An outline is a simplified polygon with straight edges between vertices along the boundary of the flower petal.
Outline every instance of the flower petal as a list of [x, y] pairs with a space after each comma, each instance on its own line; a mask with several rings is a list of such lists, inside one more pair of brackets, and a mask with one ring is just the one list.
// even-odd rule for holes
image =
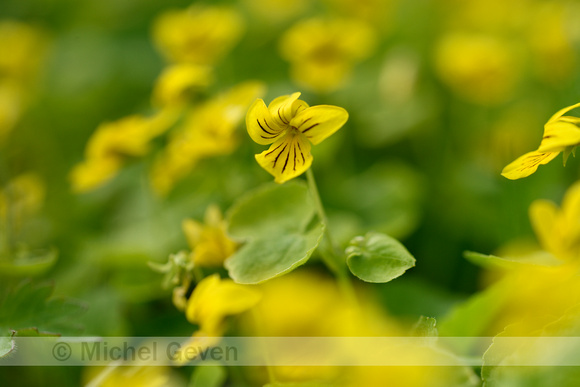
[[256, 143], [264, 145], [270, 144], [276, 141], [284, 131], [287, 128], [278, 124], [278, 120], [274, 120], [269, 110], [262, 99], [257, 99], [250, 108], [246, 116], [246, 122], [247, 130], [250, 136]]
[[287, 126], [294, 117], [301, 111], [308, 108], [308, 104], [298, 98], [301, 94], [299, 91], [291, 95], [287, 95], [276, 98], [269, 104], [268, 108], [272, 116], [280, 126]]
[[580, 103], [577, 103], [577, 104], [564, 108], [559, 111], [551, 117], [546, 125], [556, 121], [561, 118], [564, 114], [576, 108], [580, 107]]
[[515, 180], [521, 178], [526, 177], [532, 174], [537, 170], [538, 166], [546, 164], [557, 156], [560, 152], [545, 152], [534, 151], [527, 153], [517, 159], [504, 168], [501, 175], [511, 180]]
[[569, 121], [561, 120], [549, 122], [545, 125], [543, 138], [538, 149], [539, 152], [559, 152], [564, 151], [565, 148], [580, 144], [580, 127]]
[[309, 107], [301, 112], [291, 121], [290, 125], [297, 129], [309, 139], [312, 144], [316, 145], [318, 144], [341, 128], [345, 124], [348, 119], [348, 114], [346, 110], [337, 106], [323, 105]]
[[282, 183], [300, 175], [308, 169], [312, 162], [313, 158], [310, 152], [311, 146], [303, 134], [293, 131], [288, 133], [282, 138], [277, 141], [267, 150], [255, 156], [258, 163], [267, 171], [274, 176], [277, 183]]

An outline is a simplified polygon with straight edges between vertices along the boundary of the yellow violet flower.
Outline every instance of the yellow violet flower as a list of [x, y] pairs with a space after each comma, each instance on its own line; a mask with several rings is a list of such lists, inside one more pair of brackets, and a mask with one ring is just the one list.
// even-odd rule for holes
[[206, 65], [212, 65], [228, 52], [240, 38], [243, 31], [243, 21], [240, 15], [233, 9], [222, 7], [209, 7], [193, 6], [184, 10], [172, 10], [161, 15], [156, 21], [153, 32], [155, 42], [162, 53], [170, 62], [179, 63], [186, 63]]
[[160, 195], [164, 195], [171, 191], [175, 184], [186, 176], [195, 166], [202, 159], [215, 156], [229, 154], [234, 150], [238, 142], [236, 130], [247, 108], [253, 100], [264, 93], [264, 85], [260, 82], [248, 81], [242, 83], [223, 93], [187, 111], [183, 122], [170, 133], [168, 144], [155, 161], [151, 173], [151, 183], [155, 191]]
[[574, 152], [576, 146], [580, 144], [580, 118], [563, 115], [572, 110], [580, 106], [579, 103], [563, 109], [554, 114], [545, 125], [543, 138], [539, 147], [536, 151], [529, 152], [520, 157], [505, 167], [502, 172], [502, 175], [507, 178], [513, 180], [529, 176], [535, 172], [540, 165], [543, 165], [554, 159], [560, 152], [564, 152], [564, 166], [569, 155]]
[[150, 141], [168, 129], [176, 118], [168, 109], [152, 117], [145, 117], [138, 115], [129, 116], [113, 122], [106, 122], [100, 125], [88, 141], [85, 151], [85, 160], [73, 168], [70, 176], [74, 192], [86, 192], [95, 189], [113, 178], [120, 169], [127, 157], [136, 157], [145, 155], [149, 150]]
[[178, 64], [167, 67], [158, 78], [153, 91], [153, 105], [161, 107], [181, 105], [188, 100], [193, 92], [207, 88], [213, 81], [213, 76], [211, 67], [188, 64]]
[[455, 32], [445, 35], [436, 46], [435, 59], [435, 67], [440, 78], [453, 92], [471, 102], [486, 105], [491, 105], [503, 102], [513, 95], [519, 76], [519, 61], [514, 49], [507, 41], [494, 36], [488, 35]]
[[201, 331], [209, 335], [214, 335], [221, 336], [225, 330], [224, 323], [227, 316], [239, 314], [244, 312], [255, 306], [261, 298], [261, 293], [250, 285], [244, 285], [238, 284], [229, 279], [221, 279], [218, 274], [214, 274], [203, 279], [195, 288], [188, 302], [186, 309], [186, 317], [191, 323], [198, 324]]
[[317, 92], [327, 92], [335, 90], [341, 86], [348, 77], [354, 64], [368, 57], [372, 52], [375, 46], [375, 34], [371, 27], [364, 23], [356, 20], [336, 19], [321, 19], [315, 18], [300, 22], [289, 29], [282, 37], [280, 48], [282, 57], [291, 63], [291, 76], [300, 84]]
[[259, 144], [265, 145], [272, 144], [269, 149], [255, 156], [258, 163], [267, 171], [274, 176], [277, 183], [283, 183], [305, 172], [312, 165], [311, 144], [317, 145], [342, 127], [348, 119], [348, 112], [339, 106], [321, 105], [311, 107], [305, 102], [297, 98], [302, 94], [297, 92], [290, 95], [282, 96], [274, 99], [267, 107], [262, 99], [256, 100], [247, 113], [246, 120], [247, 129], [251, 138]]
[[233, 254], [237, 248], [237, 244], [228, 237], [226, 231], [226, 223], [222, 216], [221, 212], [217, 206], [211, 205], [206, 209], [203, 225], [195, 220], [189, 219], [185, 220], [182, 225], [183, 230], [191, 250], [191, 258], [196, 266], [209, 267], [218, 267], [223, 265], [224, 260]]
[[530, 207], [530, 219], [535, 232], [544, 249], [551, 253], [558, 258], [567, 261], [577, 260], [580, 256], [580, 182], [576, 182], [573, 186], [568, 189], [565, 195], [560, 209], [552, 202], [548, 200], [535, 200]]

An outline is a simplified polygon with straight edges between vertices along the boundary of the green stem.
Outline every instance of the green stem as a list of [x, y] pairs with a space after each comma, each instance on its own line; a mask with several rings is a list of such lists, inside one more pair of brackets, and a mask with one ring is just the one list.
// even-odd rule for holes
[[344, 257], [341, 251], [334, 243], [328, 225], [328, 220], [322, 203], [314, 176], [311, 167], [306, 173], [308, 185], [319, 217], [324, 226], [327, 248], [319, 250], [323, 261], [328, 268], [336, 275], [340, 289], [351, 304], [356, 305], [356, 295], [346, 266]]

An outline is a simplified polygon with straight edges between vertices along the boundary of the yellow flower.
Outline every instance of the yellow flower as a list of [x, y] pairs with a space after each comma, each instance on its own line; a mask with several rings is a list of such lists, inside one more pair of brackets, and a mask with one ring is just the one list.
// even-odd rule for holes
[[74, 192], [87, 192], [100, 186], [115, 176], [122, 166], [124, 161], [128, 157], [144, 156], [148, 151], [151, 140], [169, 128], [175, 119], [175, 115], [168, 109], [152, 117], [145, 117], [137, 115], [128, 116], [117, 121], [104, 123], [99, 126], [88, 141], [85, 152], [85, 160], [73, 168], [70, 176]]
[[196, 266], [209, 267], [218, 267], [223, 265], [224, 260], [233, 254], [237, 248], [237, 244], [229, 238], [226, 233], [226, 223], [223, 218], [221, 212], [217, 206], [211, 205], [206, 209], [204, 220], [204, 225], [194, 220], [190, 219], [185, 220], [182, 225], [185, 236], [192, 251], [191, 256], [192, 260]]
[[558, 258], [567, 261], [577, 260], [580, 256], [580, 182], [577, 182], [566, 191], [560, 210], [553, 202], [546, 200], [535, 200], [530, 207], [530, 218], [536, 234], [544, 249], [548, 251]]
[[557, 156], [560, 152], [564, 152], [564, 166], [569, 155], [574, 152], [576, 146], [580, 144], [580, 118], [569, 116], [563, 116], [568, 112], [580, 106], [580, 102], [561, 110], [551, 117], [544, 127], [544, 134], [540, 145], [537, 150], [525, 154], [506, 166], [502, 171], [502, 175], [507, 178], [513, 180], [529, 176], [537, 170], [538, 166], [546, 164]]
[[313, 158], [310, 152], [311, 144], [317, 145], [342, 127], [348, 119], [348, 114], [346, 110], [337, 106], [321, 105], [311, 107], [305, 102], [299, 99], [300, 93], [296, 92], [291, 95], [287, 95], [276, 98], [267, 107], [262, 99], [256, 100], [247, 113], [246, 120], [247, 129], [250, 136], [256, 143], [264, 145], [272, 144], [269, 149], [255, 156], [257, 161], [263, 168], [274, 176], [277, 183], [282, 183], [300, 175], [311, 166]]
[[234, 283], [232, 279], [221, 279], [218, 274], [214, 274], [205, 278], [197, 285], [188, 301], [186, 309], [186, 317], [191, 323], [198, 324], [201, 331], [208, 335], [212, 335], [221, 336], [225, 330], [224, 322], [227, 316], [236, 315], [244, 312], [255, 306], [259, 301], [261, 297], [261, 293], [255, 288], [249, 285], [243, 285]]
[[14, 79], [18, 79], [23, 82], [28, 82], [37, 71], [41, 63], [47, 47], [47, 39], [43, 36], [41, 31], [30, 25], [15, 21], [2, 21], [0, 24], [0, 46], [3, 52], [8, 54], [0, 55], [0, 77], [9, 77]]
[[243, 31], [243, 21], [240, 15], [232, 9], [221, 7], [207, 7], [193, 6], [187, 9], [168, 11], [160, 16], [155, 23], [153, 33], [155, 42], [162, 53], [169, 61], [177, 63], [186, 63], [208, 65], [212, 65], [228, 52], [240, 38]]
[[240, 84], [210, 100], [203, 103], [188, 111], [182, 123], [171, 133], [168, 144], [155, 161], [151, 173], [151, 183], [156, 192], [161, 195], [167, 194], [179, 180], [183, 179], [194, 167], [199, 160], [213, 156], [229, 154], [234, 150], [237, 144], [236, 128], [243, 118], [244, 112], [253, 100], [264, 93], [264, 85], [260, 82], [248, 81]]
[[166, 68], [159, 77], [153, 91], [153, 104], [160, 107], [180, 105], [187, 101], [193, 92], [208, 87], [213, 81], [213, 77], [211, 68], [204, 66], [185, 64], [177, 64]]
[[370, 55], [375, 46], [375, 33], [367, 24], [354, 20], [336, 19], [332, 20], [320, 19], [315, 18], [300, 22], [289, 29], [282, 38], [280, 48], [282, 57], [291, 63], [291, 75], [297, 82], [305, 87], [321, 92], [327, 92], [332, 91], [340, 87], [348, 77], [355, 63], [364, 59]]
[[16, 82], [8, 81], [0, 81], [0, 143], [9, 134], [16, 125], [20, 118], [24, 109], [24, 94], [22, 89]]
[[461, 33], [450, 33], [442, 38], [436, 47], [435, 64], [439, 77], [453, 92], [472, 102], [484, 105], [497, 104], [505, 101], [512, 95], [518, 80], [518, 58], [515, 54], [513, 47], [505, 41], [492, 36]]

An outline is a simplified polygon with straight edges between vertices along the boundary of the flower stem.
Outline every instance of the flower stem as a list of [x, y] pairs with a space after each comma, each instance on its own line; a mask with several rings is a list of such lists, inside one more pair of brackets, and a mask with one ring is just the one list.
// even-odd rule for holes
[[336, 275], [339, 286], [344, 294], [352, 305], [356, 305], [356, 298], [354, 289], [346, 266], [344, 257], [341, 251], [334, 243], [328, 225], [328, 220], [323, 206], [312, 170], [308, 169], [306, 173], [309, 190], [312, 196], [316, 210], [320, 219], [324, 226], [325, 238], [327, 247], [319, 250], [323, 261], [328, 268]]

